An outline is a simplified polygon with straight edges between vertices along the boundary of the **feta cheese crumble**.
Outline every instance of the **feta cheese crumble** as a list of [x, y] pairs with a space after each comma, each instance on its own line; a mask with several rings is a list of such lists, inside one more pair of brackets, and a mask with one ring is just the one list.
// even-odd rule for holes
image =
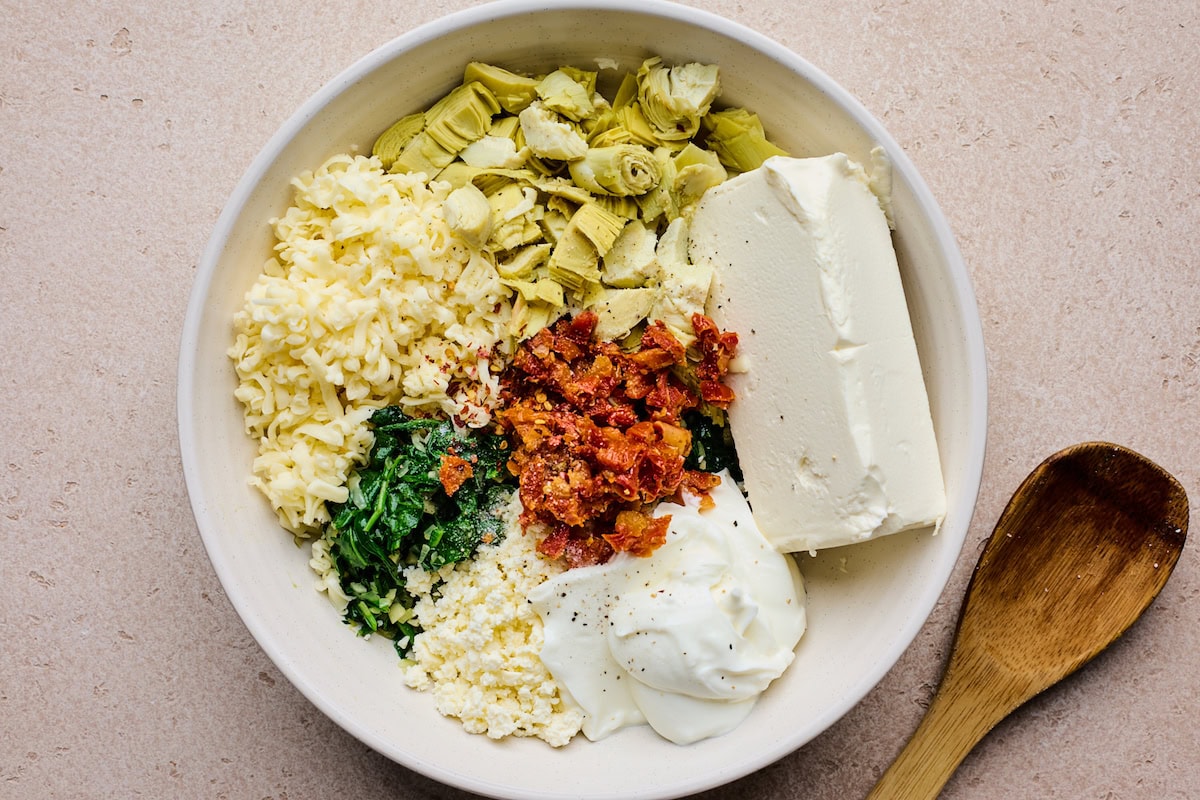
[[526, 597], [537, 585], [562, 572], [563, 566], [536, 553], [536, 535], [522, 532], [519, 517], [523, 506], [515, 495], [506, 512], [505, 538], [495, 545], [481, 547], [473, 559], [448, 566], [430, 575], [417, 566], [404, 570], [408, 591], [420, 597], [414, 608], [415, 618], [424, 631], [416, 638], [412, 660], [405, 663], [405, 681], [411, 688], [431, 692], [440, 714], [458, 718], [466, 730], [498, 739], [508, 736], [537, 736], [556, 748], [565, 745], [582, 728], [583, 712], [565, 697], [539, 656], [544, 640], [542, 621]]

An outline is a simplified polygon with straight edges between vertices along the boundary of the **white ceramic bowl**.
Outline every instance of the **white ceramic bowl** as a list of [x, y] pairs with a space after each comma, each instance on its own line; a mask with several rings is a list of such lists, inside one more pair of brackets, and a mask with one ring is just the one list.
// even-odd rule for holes
[[[197, 524], [222, 585], [248, 628], [283, 673], [324, 713], [375, 750], [429, 777], [487, 795], [518, 798], [657, 798], [683, 795], [725, 783], [773, 762], [821, 733], [860, 700], [898, 659], [931, 612], [960, 553], [979, 486], [985, 438], [985, 364], [979, 320], [964, 265], [942, 214], [911, 163], [879, 123], [855, 100], [816, 68], [766, 37], [713, 15], [657, 0], [531, 2], [514, 0], [478, 7], [421, 27], [378, 49], [342, 73], [301, 107], [259, 154], [229, 200], [200, 263], [182, 338], [178, 406], [184, 470]], [[722, 68], [722, 102], [758, 111], [771, 137], [796, 156], [843, 151], [862, 161], [875, 144], [884, 146], [894, 166], [895, 241], [924, 370], [947, 483], [948, 513], [940, 534], [899, 535], [801, 560], [809, 594], [810, 626], [787, 673], [769, 689], [745, 724], [730, 734], [682, 748], [668, 743], [644, 727], [625, 730], [596, 744], [582, 738], [557, 751], [537, 740], [494, 741], [465, 733], [457, 721], [440, 717], [430, 696], [404, 687], [389, 643], [357, 639], [314, 585], [306, 556], [279, 527], [263, 498], [247, 482], [255, 445], [243, 434], [242, 409], [232, 396], [236, 381], [226, 350], [232, 339], [231, 319], [271, 250], [270, 220], [289, 204], [289, 178], [348, 148], [368, 149], [375, 136], [399, 116], [427, 106], [458, 82], [465, 62], [479, 60], [534, 72], [562, 64], [593, 65], [599, 56], [633, 68], [652, 53], [670, 62], [714, 62]]]

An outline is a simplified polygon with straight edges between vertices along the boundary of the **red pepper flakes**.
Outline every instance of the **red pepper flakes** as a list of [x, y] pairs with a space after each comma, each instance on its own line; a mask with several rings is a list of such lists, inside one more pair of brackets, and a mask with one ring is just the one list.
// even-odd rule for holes
[[628, 353], [611, 342], [593, 342], [596, 314], [586, 311], [571, 320], [561, 320], [523, 343], [501, 379], [505, 407], [495, 415], [514, 449], [507, 468], [519, 478], [524, 524], [541, 523], [550, 530], [538, 547], [545, 556], [565, 559], [570, 567], [605, 562], [617, 551], [647, 556], [664, 542], [670, 517], [652, 518], [649, 512], [658, 501], [678, 497], [683, 489], [703, 496], [719, 481], [715, 475], [687, 470], [682, 466], [691, 448], [691, 433], [682, 426], [681, 415], [711, 395], [726, 407], [734, 394], [721, 383], [737, 343], [736, 334], [724, 334], [704, 315], [694, 317], [701, 359], [697, 372], [701, 392], [690, 389], [675, 373], [688, 368], [685, 347], [658, 321], [647, 326], [638, 349]]

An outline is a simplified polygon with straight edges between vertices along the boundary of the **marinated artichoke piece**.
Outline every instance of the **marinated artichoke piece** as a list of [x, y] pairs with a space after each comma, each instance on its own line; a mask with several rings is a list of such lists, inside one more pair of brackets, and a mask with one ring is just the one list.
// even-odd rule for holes
[[400, 174], [409, 173], [422, 173], [428, 177], [436, 175], [455, 160], [456, 154], [446, 151], [430, 138], [425, 130], [423, 130], [408, 143], [401, 155], [394, 160], [389, 168], [389, 172]]
[[630, 220], [636, 220], [640, 215], [640, 208], [634, 198], [603, 195], [596, 195], [593, 201], [602, 208], [617, 216]]
[[489, 249], [496, 251], [510, 250], [535, 241], [541, 238], [541, 230], [537, 223], [542, 207], [536, 204], [537, 193], [534, 189], [510, 183], [487, 197], [491, 212], [492, 229], [488, 242]]
[[548, 207], [540, 223], [545, 239], [552, 244], [557, 244], [566, 235], [566, 231], [569, 224], [570, 217], [560, 211]]
[[548, 278], [543, 278], [535, 281], [515, 279], [501, 279], [502, 284], [517, 291], [526, 301], [536, 301], [546, 303], [552, 306], [562, 306], [566, 303], [563, 287], [555, 281]]
[[702, 121], [707, 134], [705, 143], [709, 150], [716, 153], [723, 165], [734, 172], [746, 172], [757, 168], [768, 158], [777, 155], [788, 155], [785, 151], [768, 141], [758, 116], [741, 108], [732, 108], [707, 114]]
[[638, 198], [643, 220], [649, 224], [665, 217], [669, 223], [681, 215], [676, 197], [673, 191], [678, 174], [671, 150], [665, 147], [660, 147], [653, 152], [660, 169], [662, 179], [653, 190]]
[[619, 196], [635, 196], [644, 194], [658, 184], [661, 178], [661, 170], [652, 153], [643, 146], [632, 144], [620, 144], [610, 146], [590, 148], [582, 159], [568, 163], [569, 174], [576, 184], [596, 194]]
[[638, 81], [637, 76], [633, 73], [626, 73], [623, 77], [622, 81], [614, 97], [611, 105], [614, 110], [619, 110], [627, 106], [636, 101], [638, 94]]
[[568, 228], [572, 227], [584, 235], [593, 245], [598, 255], [602, 257], [610, 250], [628, 220], [610, 212], [595, 203], [588, 203], [579, 208], [571, 218]]
[[644, 61], [638, 73], [638, 98], [644, 115], [659, 137], [667, 141], [689, 139], [699, 131], [701, 118], [707, 114], [712, 102], [719, 92], [719, 75], [717, 66], [692, 63], [668, 68], [663, 66], [658, 56]]
[[511, 139], [516, 143], [519, 129], [519, 119], [515, 116], [503, 116], [494, 120], [489, 135], [499, 137], [503, 137]]
[[554, 247], [549, 260], [549, 277], [576, 294], [580, 294], [591, 285], [599, 282], [600, 273], [597, 267], [599, 256], [593, 244], [581, 233], [569, 225]]
[[558, 198], [573, 205], [568, 212], [573, 213], [576, 207], [589, 202], [593, 199], [588, 191], [575, 185], [568, 180], [556, 177], [535, 177], [530, 181], [538, 190], [554, 198]]
[[620, 288], [634, 288], [644, 286], [658, 277], [658, 265], [655, 252], [658, 240], [654, 232], [650, 230], [639, 220], [635, 219], [626, 225], [604, 258], [601, 279], [607, 285]]
[[611, 120], [606, 119], [599, 122], [593, 130], [589, 138], [589, 142], [594, 148], [621, 144], [638, 144], [651, 148], [662, 146], [680, 146], [680, 142], [668, 142], [658, 136], [643, 114], [640, 105], [636, 102], [613, 110]]
[[456, 159], [436, 174], [437, 181], [449, 183], [455, 189], [474, 183], [475, 177], [481, 174], [483, 170], [469, 165]]
[[628, 221], [604, 209], [595, 203], [587, 203], [578, 209], [571, 218], [555, 245], [549, 260], [549, 276], [577, 295], [582, 295], [590, 287], [598, 283], [600, 278], [599, 259], [608, 252]]
[[486, 196], [473, 185], [469, 183], [454, 190], [448, 195], [443, 207], [444, 218], [448, 226], [462, 237], [472, 247], [479, 250], [487, 240], [492, 228], [492, 209]]
[[394, 123], [375, 140], [371, 153], [379, 158], [385, 170], [390, 168], [406, 147], [421, 131], [425, 123], [425, 116], [422, 111], [402, 118]]
[[515, 251], [508, 261], [497, 263], [497, 271], [503, 280], [520, 280], [529, 279], [537, 268], [546, 262], [553, 247], [547, 243], [526, 246]]
[[572, 79], [584, 87], [590, 96], [596, 93], [597, 78], [598, 74], [596, 71], [583, 70], [572, 66], [564, 66], [559, 69]]
[[505, 111], [516, 115], [536, 99], [537, 79], [522, 76], [499, 67], [479, 62], [470, 62], [465, 69], [463, 83], [467, 84], [477, 81], [488, 88]]
[[565, 307], [555, 307], [548, 303], [537, 301], [528, 301], [518, 293], [513, 302], [513, 307], [508, 329], [512, 335], [519, 339], [524, 339], [533, 335], [556, 319]]
[[673, 160], [677, 172], [673, 185], [674, 200], [680, 209], [685, 209], [694, 203], [709, 189], [723, 182], [728, 178], [728, 174], [715, 153], [700, 148], [689, 142], [685, 148], [675, 155]]
[[474, 81], [455, 88], [426, 113], [425, 134], [446, 152], [456, 155], [469, 144], [483, 137], [490, 129], [493, 116], [500, 112], [500, 106], [492, 92], [482, 83]]
[[537, 95], [546, 107], [576, 122], [594, 116], [595, 110], [592, 101], [591, 93], [585, 86], [580, 84], [563, 70], [559, 69], [546, 76], [537, 86]]
[[527, 147], [518, 152], [515, 142], [510, 138], [488, 134], [464, 148], [458, 156], [461, 160], [472, 167], [517, 169], [523, 166], [529, 155]]
[[534, 102], [520, 113], [519, 117], [521, 130], [526, 143], [534, 155], [543, 158], [567, 161], [576, 160], [585, 157], [588, 147], [586, 140], [576, 128], [560, 119], [556, 114], [539, 100]]
[[652, 288], [613, 288], [601, 290], [587, 307], [597, 314], [596, 336], [603, 340], [616, 340], [625, 336], [650, 313], [656, 301], [659, 289]]
[[712, 267], [690, 263], [687, 256], [688, 228], [683, 219], [677, 219], [670, 224], [660, 239], [655, 253], [660, 269], [660, 282], [661, 292], [648, 316], [652, 319], [663, 321], [670, 331], [687, 347], [696, 340], [691, 322], [692, 314], [703, 313], [712, 278]]

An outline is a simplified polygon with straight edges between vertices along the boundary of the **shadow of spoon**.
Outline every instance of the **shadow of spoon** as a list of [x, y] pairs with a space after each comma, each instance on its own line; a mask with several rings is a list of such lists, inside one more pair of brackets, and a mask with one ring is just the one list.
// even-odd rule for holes
[[948, 665], [935, 697], [917, 731], [868, 796], [868, 800], [913, 800], [935, 798], [964, 757], [997, 723], [1022, 704], [1083, 666], [1124, 632], [1141, 615], [1165, 585], [1185, 544], [1189, 510], [1185, 491], [1171, 475], [1141, 455], [1112, 443], [1092, 442], [1072, 446], [1048, 458], [1024, 480], [1002, 514], [971, 577]]

